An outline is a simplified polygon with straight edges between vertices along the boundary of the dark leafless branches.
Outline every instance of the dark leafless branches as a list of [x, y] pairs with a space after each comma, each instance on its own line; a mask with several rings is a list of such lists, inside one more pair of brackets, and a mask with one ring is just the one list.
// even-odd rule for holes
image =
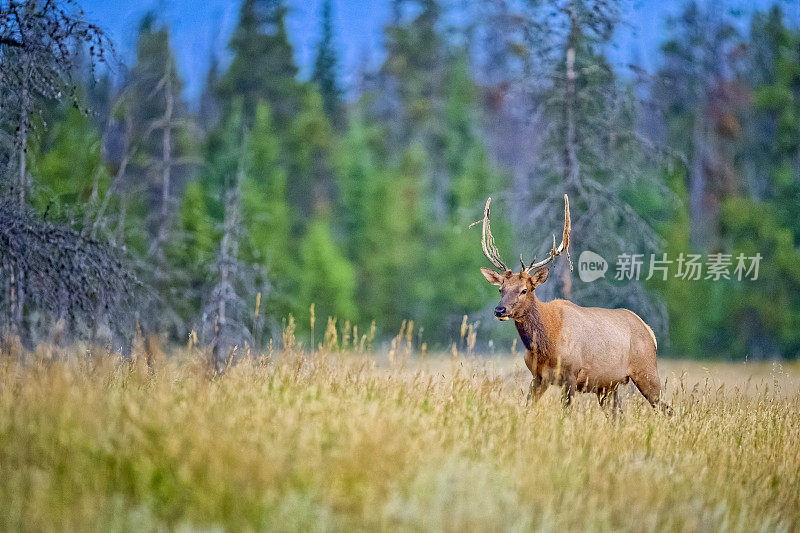
[[142, 288], [136, 278], [126, 266], [118, 250], [83, 236], [73, 229], [50, 224], [36, 219], [29, 213], [19, 210], [12, 202], [4, 201], [0, 203], [0, 281], [5, 289], [3, 325], [28, 341], [37, 333], [21, 326], [21, 317], [13, 315], [23, 308], [30, 308], [45, 314], [48, 323], [64, 320], [73, 340], [78, 339], [109, 342], [116, 347], [125, 347], [136, 327], [136, 302]]

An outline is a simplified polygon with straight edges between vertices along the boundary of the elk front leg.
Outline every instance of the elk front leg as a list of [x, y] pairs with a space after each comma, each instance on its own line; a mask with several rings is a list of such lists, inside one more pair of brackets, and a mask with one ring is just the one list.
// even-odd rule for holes
[[575, 391], [576, 386], [574, 381], [570, 380], [565, 380], [562, 385], [562, 406], [565, 410], [570, 407]]
[[568, 409], [571, 404], [572, 406], [572, 397], [575, 396], [575, 383], [565, 382], [561, 391], [561, 405], [564, 409]]
[[609, 402], [613, 416], [619, 416], [622, 412], [621, 405], [617, 387], [612, 390], [604, 390], [598, 393], [598, 397], [600, 405], [603, 408], [608, 407]]
[[526, 406], [531, 404], [531, 402], [536, 403], [546, 389], [548, 385], [545, 385], [542, 376], [534, 375], [530, 384], [528, 393], [526, 401]]

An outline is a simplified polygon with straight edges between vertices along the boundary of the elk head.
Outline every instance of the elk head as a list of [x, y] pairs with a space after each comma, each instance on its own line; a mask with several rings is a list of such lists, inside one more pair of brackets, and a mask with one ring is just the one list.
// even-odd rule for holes
[[[527, 266], [520, 255], [521, 269], [519, 273], [513, 273], [501, 260], [491, 232], [489, 219], [491, 198], [487, 199], [482, 222], [482, 248], [484, 253], [489, 260], [500, 272], [487, 268], [481, 268], [481, 272], [487, 281], [491, 284], [499, 287], [501, 298], [494, 311], [495, 316], [502, 321], [520, 318], [525, 314], [534, 300], [534, 291], [536, 287], [546, 281], [550, 270], [545, 266], [565, 251], [569, 261], [569, 239], [571, 226], [568, 197], [565, 193], [564, 227], [561, 245], [556, 247], [554, 234], [552, 248], [545, 259], [536, 263], [536, 258]], [[572, 270], [572, 265], [570, 260], [570, 270]]]

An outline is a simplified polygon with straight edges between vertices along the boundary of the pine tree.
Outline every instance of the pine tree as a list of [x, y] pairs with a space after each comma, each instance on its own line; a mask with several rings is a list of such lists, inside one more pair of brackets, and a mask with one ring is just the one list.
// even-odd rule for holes
[[363, 113], [357, 112], [351, 121], [338, 164], [339, 171], [337, 175], [343, 227], [348, 238], [346, 248], [356, 270], [357, 281], [356, 296], [359, 306], [359, 315], [364, 322], [375, 320], [383, 332], [397, 332], [403, 320], [423, 318], [421, 309], [428, 290], [435, 290], [435, 284], [429, 283], [425, 266], [425, 204], [424, 185], [425, 151], [418, 148], [406, 150], [398, 165], [388, 162], [385, 128], [381, 125], [368, 121]]
[[355, 274], [352, 265], [342, 253], [340, 246], [333, 239], [329, 215], [321, 209], [308, 225], [308, 229], [300, 244], [299, 290], [297, 296], [297, 314], [303, 325], [309, 323], [310, 305], [315, 304], [315, 316], [324, 321], [330, 318], [336, 318], [342, 325], [345, 321], [356, 322], [358, 318], [354, 297], [355, 293]]
[[245, 0], [242, 5], [238, 24], [234, 31], [229, 47], [233, 53], [233, 58], [228, 70], [220, 82], [220, 95], [228, 101], [235, 97], [240, 97], [243, 103], [245, 126], [252, 127], [258, 102], [263, 100], [270, 104], [278, 131], [285, 131], [298, 110], [300, 102], [301, 86], [296, 80], [297, 70], [285, 26], [286, 8], [281, 0]]
[[29, 136], [32, 132], [34, 114], [50, 102], [68, 101], [78, 107], [77, 88], [72, 75], [80, 69], [88, 56], [90, 65], [105, 59], [109, 41], [101, 29], [85, 19], [83, 11], [68, 9], [54, 2], [7, 2], [0, 11], [0, 26], [3, 38], [0, 44], [0, 54], [2, 58], [2, 74], [0, 78], [0, 128], [4, 134], [0, 139], [0, 160], [3, 166], [0, 192], [20, 209], [27, 207], [28, 190], [31, 185], [26, 156]]
[[[652, 97], [662, 105], [667, 144], [674, 152], [683, 156], [670, 171], [664, 171], [672, 193], [678, 201], [669, 208], [671, 221], [663, 225], [666, 252], [673, 261], [687, 253], [725, 250], [731, 242], [724, 235], [726, 202], [738, 194], [740, 185], [735, 163], [736, 151], [742, 129], [742, 107], [746, 99], [743, 88], [735, 79], [738, 67], [735, 54], [728, 53], [740, 42], [735, 27], [725, 13], [702, 6], [696, 2], [688, 2], [679, 16], [668, 19], [671, 35], [662, 46], [664, 60], [655, 80]], [[741, 349], [732, 347], [730, 333], [725, 331], [728, 318], [725, 311], [735, 288], [725, 280], [684, 280], [673, 275], [666, 280], [651, 284], [661, 292], [670, 315], [670, 332], [671, 350], [683, 356], [705, 357], [711, 354], [727, 357]], [[688, 308], [695, 310], [689, 317], [683, 311]]]
[[274, 129], [269, 104], [263, 103], [257, 108], [254, 128], [249, 136], [247, 161], [244, 181], [242, 185], [242, 209], [244, 230], [242, 235], [241, 258], [245, 263], [261, 265], [264, 279], [256, 280], [258, 286], [267, 288], [262, 297], [264, 314], [275, 320], [275, 324], [295, 309], [293, 295], [298, 288], [296, 267], [292, 246], [294, 239], [291, 233], [293, 217], [287, 197], [287, 172], [280, 162], [280, 140]]
[[[428, 149], [430, 190], [432, 197], [432, 212], [435, 222], [442, 223], [447, 217], [447, 203], [450, 192], [449, 175], [445, 167], [444, 155], [441, 149], [445, 143], [444, 119], [445, 81], [447, 65], [446, 48], [437, 28], [441, 18], [441, 8], [437, 0], [394, 0], [395, 21], [386, 29], [386, 57], [381, 71], [383, 97], [386, 101], [385, 119], [392, 125], [390, 132], [393, 152], [400, 154], [404, 148], [416, 143]], [[402, 19], [405, 11], [417, 13], [408, 23]]]
[[738, 185], [733, 168], [734, 152], [738, 134], [741, 130], [740, 109], [745, 97], [731, 77], [738, 67], [735, 62], [736, 55], [729, 53], [739, 40], [735, 26], [724, 12], [689, 1], [680, 15], [668, 20], [672, 35], [663, 45], [664, 63], [658, 74], [658, 83], [655, 88], [655, 100], [664, 105], [669, 147], [684, 154], [689, 162], [688, 191], [692, 246], [697, 249], [713, 248], [717, 243], [717, 217], [722, 201], [735, 192]]
[[[267, 317], [269, 331], [275, 335], [282, 318], [297, 310], [298, 277], [296, 239], [292, 231], [294, 216], [287, 198], [287, 171], [280, 159], [281, 140], [274, 126], [269, 105], [263, 102], [257, 108], [253, 130], [244, 129], [240, 107], [232, 106], [227, 118], [208, 138], [206, 150], [207, 169], [198, 181], [187, 188], [182, 207], [182, 227], [188, 237], [185, 251], [186, 263], [193, 266], [194, 286], [206, 286], [203, 280], [229, 278], [212, 292], [215, 305], [205, 304], [207, 317], [219, 312], [221, 294], [237, 294], [254, 298], [261, 292], [261, 316]], [[243, 301], [239, 296], [228, 298], [226, 320], [241, 327], [250, 327], [243, 315]], [[223, 248], [222, 243], [226, 226], [229, 232]], [[233, 218], [238, 221], [235, 228], [230, 225]], [[233, 289], [221, 290], [222, 285]]]
[[[490, 298], [492, 287], [476, 274], [486, 261], [478, 244], [480, 239], [477, 232], [467, 228], [480, 212], [487, 197], [503, 189], [504, 183], [498, 172], [490, 166], [486, 152], [472, 123], [476, 99], [475, 88], [469, 74], [466, 58], [462, 56], [450, 66], [446, 80], [446, 142], [444, 150], [451, 182], [451, 192], [448, 202], [449, 219], [439, 228], [434, 242], [438, 243], [428, 255], [429, 265], [427, 269], [431, 278], [437, 281], [432, 301], [428, 302], [428, 315], [424, 323], [429, 329], [445, 322], [448, 331], [453, 331], [464, 315], [480, 310]], [[501, 244], [511, 244], [506, 240], [508, 227], [498, 210], [492, 227]]]
[[325, 111], [331, 122], [338, 130], [344, 125], [342, 94], [337, 79], [338, 60], [333, 41], [334, 37], [332, 7], [332, 0], [323, 0], [322, 11], [322, 36], [318, 44], [314, 68], [311, 81], [316, 84], [323, 100]]
[[[80, 64], [76, 59], [87, 57], [76, 53], [76, 48], [85, 46], [92, 64], [104, 59], [109, 42], [103, 32], [97, 26], [86, 21], [82, 11], [67, 9], [55, 2], [14, 2], [4, 2], [0, 15], [0, 25], [2, 29], [0, 79], [0, 194], [10, 207], [19, 211], [20, 218], [28, 207], [31, 183], [27, 155], [34, 116], [46, 102], [71, 100], [72, 105], [79, 105], [72, 74]], [[0, 303], [5, 311], [0, 318], [3, 328], [16, 335], [25, 335], [23, 322], [28, 288], [36, 290], [35, 280], [29, 284], [29, 275], [37, 276], [38, 272], [26, 272], [27, 265], [13, 261], [3, 263], [0, 273], [0, 285], [4, 288]]]
[[800, 182], [797, 178], [800, 172], [800, 95], [796, 89], [800, 75], [800, 58], [797, 51], [800, 47], [800, 32], [785, 26], [782, 10], [775, 5], [768, 13], [756, 13], [753, 17], [751, 32], [751, 57], [748, 71], [753, 82], [753, 112], [748, 124], [748, 138], [753, 140], [746, 149], [747, 156], [754, 161], [745, 169], [748, 187], [754, 199], [767, 200], [776, 204], [784, 225], [791, 227], [800, 245], [800, 204], [796, 201], [800, 194]]
[[[363, 308], [378, 314], [391, 327], [399, 327], [402, 319], [413, 319], [437, 341], [447, 341], [464, 315], [482, 308], [488, 289], [477, 271], [483, 262], [478, 236], [466, 228], [479, 215], [487, 196], [497, 193], [503, 185], [501, 176], [490, 164], [478, 126], [481, 117], [480, 100], [470, 75], [466, 52], [449, 46], [438, 29], [444, 17], [438, 1], [394, 1], [395, 17], [387, 32], [387, 55], [372, 93], [363, 95], [357, 112], [358, 135], [345, 151], [354, 157], [346, 171], [365, 180], [361, 188], [348, 179], [341, 189], [343, 197], [358, 197], [368, 209], [353, 212], [357, 205], [347, 209], [350, 214], [349, 224], [364, 226], [353, 249], [357, 251], [360, 243], [367, 251], [363, 259], [355, 259], [359, 275], [359, 301], [370, 302]], [[501, 239], [507, 237], [500, 219], [497, 232]], [[390, 241], [398, 253], [383, 250]]]
[[207, 140], [205, 159], [207, 164], [197, 183], [188, 188], [181, 207], [182, 228], [185, 235], [183, 254], [191, 276], [191, 284], [195, 289], [193, 296], [194, 316], [200, 319], [201, 339], [213, 347], [213, 363], [217, 368], [226, 361], [234, 346], [253, 345], [244, 297], [262, 291], [264, 280], [260, 270], [242, 261], [241, 246], [246, 233], [246, 223], [243, 218], [243, 191], [250, 154], [250, 137], [244, 122], [241, 102], [233, 102], [225, 119]]
[[744, 123], [745, 138], [751, 140], [742, 146], [743, 173], [746, 180], [738, 195], [725, 199], [721, 209], [720, 224], [721, 237], [733, 255], [762, 256], [757, 280], [748, 279], [715, 284], [722, 287], [709, 304], [722, 317], [712, 328], [720, 342], [707, 348], [724, 356], [745, 356], [752, 359], [795, 355], [800, 348], [800, 253], [797, 249], [800, 238], [800, 182], [797, 178], [800, 174], [800, 98], [796, 89], [800, 80], [800, 31], [785, 26], [781, 10], [776, 6], [766, 13], [755, 13], [751, 26], [747, 78], [752, 81], [752, 109]]
[[316, 90], [309, 90], [303, 94], [298, 112], [292, 121], [286, 134], [285, 153], [290, 180], [288, 184], [288, 194], [290, 202], [298, 211], [299, 216], [312, 216], [316, 208], [321, 205], [330, 205], [333, 199], [335, 186], [333, 162], [333, 153], [335, 142], [333, 130], [324, 110], [322, 98]]
[[221, 103], [218, 96], [220, 79], [219, 70], [219, 63], [216, 55], [212, 51], [209, 67], [206, 78], [205, 85], [201, 94], [198, 115], [198, 122], [203, 131], [207, 133], [217, 125], [220, 118], [221, 108]]

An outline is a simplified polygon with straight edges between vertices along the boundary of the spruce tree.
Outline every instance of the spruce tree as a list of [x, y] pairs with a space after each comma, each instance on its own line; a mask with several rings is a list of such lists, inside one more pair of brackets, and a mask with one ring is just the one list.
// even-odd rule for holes
[[316, 90], [308, 90], [302, 96], [298, 112], [292, 121], [286, 134], [285, 152], [284, 156], [289, 174], [288, 192], [289, 200], [300, 218], [312, 216], [316, 208], [321, 205], [330, 205], [334, 197], [335, 188], [333, 156], [336, 141], [332, 127], [325, 113], [321, 96]]
[[217, 125], [220, 117], [221, 109], [221, 102], [218, 94], [220, 81], [219, 64], [216, 54], [212, 53], [204, 87], [200, 99], [198, 115], [198, 122], [203, 131], [207, 133]]
[[769, 12], [755, 14], [751, 25], [747, 78], [752, 84], [752, 108], [745, 123], [746, 140], [738, 157], [743, 163], [744, 182], [737, 196], [726, 199], [721, 208], [720, 234], [734, 257], [741, 253], [748, 257], [761, 255], [758, 279], [715, 283], [722, 288], [709, 303], [720, 318], [709, 329], [717, 343], [706, 343], [706, 350], [719, 352], [721, 356], [745, 356], [754, 359], [794, 355], [800, 350], [800, 254], [797, 247], [800, 242], [800, 180], [800, 120], [800, 96], [797, 89], [800, 78], [800, 31], [785, 25], [781, 9], [775, 5]]
[[334, 37], [332, 7], [332, 0], [324, 0], [322, 8], [322, 36], [318, 45], [311, 81], [316, 84], [322, 97], [325, 110], [331, 122], [335, 127], [340, 128], [344, 125], [342, 93], [337, 80], [338, 59], [334, 44]]
[[346, 320], [354, 323], [359, 318], [354, 298], [355, 292], [355, 275], [352, 264], [342, 253], [341, 248], [332, 236], [330, 215], [320, 208], [309, 224], [308, 229], [300, 244], [299, 290], [297, 294], [297, 315], [301, 321], [301, 329], [310, 322], [310, 305], [315, 305], [315, 317], [321, 324], [325, 324], [328, 318], [335, 318], [341, 326]]
[[242, 98], [244, 119], [246, 127], [252, 127], [258, 102], [263, 100], [270, 104], [278, 131], [285, 131], [294, 115], [298, 112], [302, 85], [296, 81], [297, 71], [285, 25], [286, 8], [282, 0], [244, 0], [241, 8], [239, 21], [229, 45], [233, 58], [228, 70], [220, 82], [220, 95], [229, 101], [236, 97]]
[[242, 210], [244, 231], [242, 235], [241, 258], [245, 263], [259, 265], [261, 278], [256, 280], [257, 286], [268, 289], [262, 294], [262, 312], [273, 320], [273, 327], [277, 326], [280, 320], [294, 310], [294, 295], [298, 287], [293, 244], [295, 240], [291, 232], [293, 217], [287, 194], [287, 173], [280, 161], [280, 140], [274, 127], [268, 103], [261, 103], [256, 110], [256, 120], [248, 141], [248, 151], [244, 182], [242, 184]]
[[430, 292], [436, 290], [435, 284], [431, 283], [425, 260], [426, 214], [424, 171], [427, 164], [425, 151], [418, 146], [405, 150], [397, 164], [387, 161], [385, 129], [379, 125], [366, 122], [362, 117], [352, 120], [340, 163], [339, 184], [343, 212], [346, 216], [343, 222], [348, 238], [347, 248], [355, 266], [358, 281], [356, 293], [361, 317], [365, 321], [375, 320], [384, 333], [395, 333], [399, 328], [403, 320], [423, 318], [421, 310]]
[[725, 198], [735, 193], [738, 184], [733, 169], [737, 136], [740, 129], [741, 95], [730, 82], [730, 74], [737, 70], [737, 55], [728, 53], [740, 42], [734, 21], [723, 11], [693, 1], [687, 3], [679, 16], [668, 19], [670, 36], [662, 46], [664, 59], [655, 88], [655, 99], [663, 106], [669, 146], [685, 155], [689, 164], [688, 181], [688, 196], [691, 227], [691, 244], [696, 249], [709, 249], [719, 245], [717, 224], [719, 207]]
[[[438, 281], [432, 299], [427, 305], [426, 325], [430, 328], [445, 323], [452, 332], [464, 315], [477, 311], [485, 305], [494, 289], [476, 274], [486, 261], [479, 244], [480, 238], [475, 229], [467, 229], [480, 213], [487, 197], [495, 195], [506, 186], [499, 172], [490, 165], [487, 154], [473, 123], [476, 104], [476, 89], [470, 77], [466, 58], [462, 55], [449, 66], [446, 80], [445, 119], [446, 129], [444, 153], [451, 182], [451, 191], [448, 201], [449, 218], [438, 230], [434, 243], [438, 243], [427, 256], [429, 264], [427, 269], [431, 278]], [[493, 215], [493, 231], [501, 247], [508, 249], [508, 228], [502, 210], [494, 210]]]
[[750, 145], [746, 147], [747, 155], [756, 161], [744, 170], [749, 191], [755, 199], [768, 200], [776, 203], [784, 225], [792, 228], [797, 244], [800, 244], [800, 204], [797, 200], [800, 195], [800, 139], [800, 94], [797, 89], [800, 78], [800, 31], [785, 26], [781, 7], [775, 6], [766, 13], [756, 13], [752, 20], [749, 69], [750, 77], [753, 81], [753, 111], [748, 124]]
[[[441, 8], [437, 0], [394, 0], [395, 19], [386, 31], [386, 57], [381, 70], [382, 88], [385, 110], [385, 118], [391, 125], [389, 131], [393, 152], [400, 155], [404, 148], [416, 142], [427, 149], [430, 163], [429, 174], [432, 214], [436, 223], [442, 223], [447, 217], [447, 200], [450, 193], [449, 175], [446, 168], [442, 148], [445, 143], [444, 119], [445, 81], [447, 66], [446, 46], [439, 33], [438, 26], [441, 20]], [[403, 15], [407, 10], [416, 14], [410, 21], [406, 22]]]

